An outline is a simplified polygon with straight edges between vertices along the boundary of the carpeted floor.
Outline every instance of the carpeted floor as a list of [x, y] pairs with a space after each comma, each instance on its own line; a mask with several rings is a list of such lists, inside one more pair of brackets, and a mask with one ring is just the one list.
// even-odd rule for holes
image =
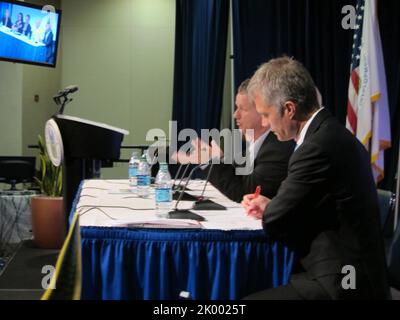
[[32, 241], [24, 241], [7, 264], [0, 277], [0, 300], [39, 300], [45, 290], [42, 287], [42, 280], [50, 272], [42, 272], [44, 266], [55, 266], [59, 250], [40, 249], [35, 247]]

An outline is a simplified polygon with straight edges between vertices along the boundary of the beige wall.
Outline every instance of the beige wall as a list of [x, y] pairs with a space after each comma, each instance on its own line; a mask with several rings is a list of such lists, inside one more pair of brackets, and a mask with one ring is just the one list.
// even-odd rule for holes
[[[130, 130], [130, 135], [124, 138], [123, 145], [144, 144], [146, 132], [152, 128], [161, 128], [167, 132], [172, 112], [173, 72], [175, 19], [175, 0], [69, 0], [62, 3], [63, 16], [62, 21], [63, 36], [62, 40], [61, 79], [62, 87], [73, 84], [79, 85], [79, 91], [74, 96], [74, 100], [66, 109], [64, 113], [104, 123]], [[118, 165], [113, 169], [103, 169], [103, 177], [127, 177], [127, 165]], [[122, 158], [129, 158], [129, 152], [122, 152]]]
[[[54, 111], [54, 108], [51, 96], [58, 90], [60, 81], [60, 68], [55, 69], [51, 68], [18, 64], [7, 62], [0, 62], [0, 155], [35, 155], [38, 153], [34, 150], [28, 150], [27, 144], [37, 144], [37, 135], [43, 132], [44, 124]], [[30, 0], [29, 2], [41, 5], [46, 4], [50, 4], [58, 8], [60, 7], [60, 0]], [[40, 100], [37, 104], [32, 100], [35, 94], [39, 95]]]
[[[66, 107], [65, 113], [127, 129], [131, 134], [124, 139], [124, 145], [145, 143], [145, 133], [151, 128], [161, 128], [167, 132], [172, 109], [173, 71], [175, 19], [175, 0], [63, 0], [61, 6], [63, 12], [57, 69], [0, 62], [0, 155], [27, 155], [36, 154], [36, 150], [26, 149], [27, 144], [37, 144], [37, 134], [43, 134], [45, 121], [58, 109], [51, 98], [59, 89], [71, 84], [78, 84], [80, 91], [73, 95], [74, 101]], [[118, 165], [113, 169], [104, 169], [104, 176], [124, 178], [127, 170], [126, 165]], [[37, 0], [31, 2], [57, 5], [61, 1]], [[129, 151], [124, 151], [120, 157], [129, 158]], [[35, 94], [39, 95], [39, 102], [34, 101]]]
[[[27, 145], [36, 145], [38, 141], [38, 134], [44, 135], [44, 127], [46, 122], [58, 109], [55, 103], [53, 102], [52, 97], [60, 88], [60, 69], [58, 66], [56, 69], [31, 66], [27, 65], [23, 67], [22, 96], [22, 151], [24, 155], [37, 155], [37, 149], [28, 149]], [[39, 96], [39, 101], [35, 103], [34, 98], [35, 94]]]
[[0, 155], [22, 155], [22, 83], [23, 75], [22, 66], [17, 64], [6, 62], [0, 62]]

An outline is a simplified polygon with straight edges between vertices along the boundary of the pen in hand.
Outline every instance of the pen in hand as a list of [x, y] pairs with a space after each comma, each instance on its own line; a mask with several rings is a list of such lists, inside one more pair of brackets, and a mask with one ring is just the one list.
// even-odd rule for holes
[[[261, 191], [261, 187], [259, 184], [256, 188], [256, 189], [251, 198], [251, 200], [253, 200], [259, 197]], [[247, 208], [247, 215], [251, 215], [251, 211], [253, 210], [248, 210]]]
[[[252, 200], [257, 199], [259, 196], [261, 192], [261, 187], [259, 184], [256, 188], [255, 192], [253, 194]], [[247, 215], [251, 215], [250, 216], [252, 215], [252, 211], [254, 210], [247, 210]]]
[[255, 199], [260, 195], [261, 191], [261, 187], [259, 184], [256, 188], [255, 192], [254, 193], [254, 198], [252, 199]]

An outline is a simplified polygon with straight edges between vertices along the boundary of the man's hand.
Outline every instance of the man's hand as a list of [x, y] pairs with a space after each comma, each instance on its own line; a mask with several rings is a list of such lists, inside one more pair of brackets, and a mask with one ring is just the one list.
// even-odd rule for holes
[[197, 138], [191, 142], [192, 146], [192, 151], [190, 154], [180, 151], [176, 152], [172, 155], [172, 159], [182, 164], [194, 164], [207, 163], [210, 159], [215, 158], [220, 159], [223, 155], [223, 153], [219, 146], [214, 142], [216, 141], [211, 141], [211, 146], [201, 140]]
[[271, 200], [269, 198], [262, 196], [257, 196], [254, 194], [249, 194], [244, 196], [242, 201], [241, 203], [244, 208], [245, 208], [248, 215], [253, 217], [257, 219], [262, 219], [263, 215], [264, 212], [266, 207]]

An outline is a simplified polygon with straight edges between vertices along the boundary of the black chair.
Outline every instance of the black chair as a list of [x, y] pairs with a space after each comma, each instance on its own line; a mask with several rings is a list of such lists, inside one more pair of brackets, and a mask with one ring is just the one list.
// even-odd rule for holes
[[35, 157], [21, 156], [0, 156], [0, 182], [10, 184], [11, 186], [10, 191], [16, 191], [16, 183], [22, 183], [33, 182], [35, 174], [35, 165], [36, 159]]
[[383, 190], [378, 190], [378, 195], [380, 210], [381, 225], [385, 239], [385, 243], [387, 255], [387, 261], [389, 276], [389, 283], [391, 287], [400, 290], [400, 223], [397, 227], [393, 235], [394, 221], [394, 215], [396, 203], [396, 199], [395, 194], [389, 191]]
[[390, 226], [393, 219], [395, 206], [395, 194], [394, 194], [390, 191], [379, 189], [378, 190], [378, 197], [380, 212], [380, 216], [381, 228], [384, 232], [386, 234], [389, 230], [390, 236], [391, 236], [393, 228]]
[[400, 224], [398, 224], [394, 234], [392, 242], [389, 250], [388, 257], [388, 262], [389, 280], [391, 287], [393, 287], [398, 290], [400, 290]]

